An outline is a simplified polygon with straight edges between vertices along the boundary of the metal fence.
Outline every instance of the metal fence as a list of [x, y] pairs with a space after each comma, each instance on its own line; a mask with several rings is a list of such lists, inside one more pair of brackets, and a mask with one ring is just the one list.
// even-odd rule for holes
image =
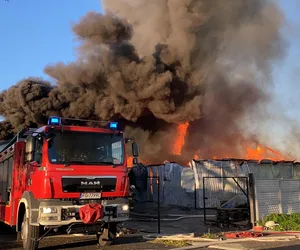
[[255, 207], [256, 209], [255, 214], [256, 220], [260, 220], [270, 213], [279, 213], [288, 214], [298, 212], [300, 212], [300, 180], [290, 179], [291, 180], [275, 179], [255, 179]]
[[[203, 177], [203, 197], [204, 219], [204, 224], [208, 221], [224, 224], [222, 223], [226, 222], [229, 226], [230, 222], [230, 214], [238, 213], [242, 213], [246, 212], [247, 216], [248, 223], [250, 224], [250, 211], [249, 188], [249, 184], [248, 177]], [[236, 190], [233, 200], [229, 200], [224, 197], [224, 203], [217, 211], [217, 218], [214, 220], [208, 220], [206, 216], [206, 211], [207, 203], [212, 204], [209, 202], [213, 197], [218, 196], [218, 191], [214, 191], [214, 196], [207, 197], [207, 190], [212, 195], [213, 191], [207, 184], [216, 179], [219, 179], [225, 181], [234, 181], [232, 187], [236, 186], [235, 192]]]

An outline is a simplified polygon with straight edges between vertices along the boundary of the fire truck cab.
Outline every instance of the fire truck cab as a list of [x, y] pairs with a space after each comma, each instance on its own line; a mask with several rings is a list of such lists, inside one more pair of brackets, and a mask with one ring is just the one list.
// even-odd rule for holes
[[[37, 249], [40, 240], [53, 230], [57, 232], [70, 234], [81, 233], [96, 234], [100, 246], [109, 245], [116, 236], [117, 224], [128, 220], [129, 214], [128, 196], [129, 192], [129, 181], [127, 171], [127, 160], [125, 145], [129, 140], [125, 138], [117, 122], [110, 122], [98, 123], [97, 127], [88, 125], [91, 121], [68, 119], [57, 117], [50, 117], [47, 125], [37, 129], [24, 129], [13, 138], [0, 152], [0, 224], [4, 223], [16, 229], [18, 240], [23, 241], [23, 249]], [[132, 150], [135, 164], [138, 160], [138, 145], [133, 141]]]

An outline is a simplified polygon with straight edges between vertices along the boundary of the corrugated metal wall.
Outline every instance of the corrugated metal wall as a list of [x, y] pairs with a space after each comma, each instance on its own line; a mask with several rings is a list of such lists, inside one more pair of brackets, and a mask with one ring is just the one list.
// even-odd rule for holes
[[[232, 198], [238, 194], [242, 194], [241, 190], [235, 183], [233, 179], [227, 178], [209, 178], [205, 179], [205, 183], [203, 183], [203, 177], [239, 177], [247, 176], [243, 169], [241, 169], [238, 163], [234, 161], [221, 161], [208, 160], [204, 161], [192, 161], [192, 168], [196, 169], [197, 175], [196, 179], [197, 199], [197, 208], [203, 208], [203, 184], [205, 184], [205, 191], [207, 199], [205, 203], [205, 207], [217, 207], [224, 201], [228, 200]], [[237, 179], [240, 185], [244, 189], [246, 189], [246, 184], [245, 179]]]
[[[288, 163], [284, 162], [275, 164], [270, 163], [266, 164], [258, 164], [257, 162], [232, 160], [204, 160], [200, 161], [192, 161], [189, 168], [183, 167], [175, 163], [171, 163], [148, 167], [148, 171], [149, 175], [160, 176], [160, 199], [163, 204], [175, 205], [189, 207], [194, 207], [196, 202], [197, 208], [203, 208], [203, 177], [229, 177], [246, 176], [250, 173], [254, 174], [255, 179], [285, 179], [300, 178], [300, 166], [292, 163]], [[222, 201], [228, 200], [238, 194], [242, 194], [242, 192], [232, 179], [223, 179], [214, 178], [205, 180], [206, 194], [206, 207], [216, 207], [220, 205]], [[157, 201], [157, 179], [148, 180], [148, 191], [146, 197], [142, 198], [150, 201]], [[239, 179], [239, 184], [246, 190], [246, 185], [245, 180]], [[195, 186], [196, 188], [196, 201], [195, 198]]]
[[[171, 163], [163, 165], [155, 166], [149, 166], [148, 169], [149, 176], [159, 176], [160, 180], [160, 202], [164, 204], [181, 206], [190, 207], [194, 207], [194, 187], [192, 192], [187, 192], [182, 186], [182, 174], [184, 169], [187, 169], [175, 163]], [[158, 194], [157, 188], [158, 184], [157, 183], [157, 179], [153, 178], [154, 179], [149, 179], [148, 186], [147, 201], [153, 201], [157, 202]]]

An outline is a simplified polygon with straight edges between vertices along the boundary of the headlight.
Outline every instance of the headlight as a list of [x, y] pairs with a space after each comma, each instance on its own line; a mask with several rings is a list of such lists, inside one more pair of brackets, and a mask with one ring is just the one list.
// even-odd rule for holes
[[121, 208], [122, 211], [128, 211], [129, 210], [129, 206], [126, 204], [127, 205], [122, 205]]
[[41, 209], [41, 213], [46, 214], [50, 214], [57, 213], [57, 208], [55, 207], [42, 207]]

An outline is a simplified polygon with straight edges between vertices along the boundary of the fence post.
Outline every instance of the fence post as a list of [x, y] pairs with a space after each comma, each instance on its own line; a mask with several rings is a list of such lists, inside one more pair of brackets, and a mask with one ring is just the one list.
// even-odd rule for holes
[[206, 199], [205, 195], [206, 197], [205, 188], [205, 177], [202, 177], [202, 181], [203, 181], [202, 185], [203, 199], [203, 210], [204, 220], [204, 224], [206, 224]]
[[280, 180], [278, 180], [279, 191], [278, 192], [279, 208], [279, 213], [281, 214], [283, 213], [283, 209], [282, 196], [282, 181]]
[[194, 189], [194, 209], [197, 209], [197, 191], [196, 182], [195, 180]]
[[249, 194], [250, 212], [250, 219], [252, 227], [255, 225], [256, 217], [255, 211], [256, 213], [255, 204], [255, 181], [253, 173], [249, 173], [249, 183]]
[[160, 178], [158, 174], [157, 179], [158, 187], [157, 185], [158, 199], [158, 204], [157, 202], [158, 208], [157, 206], [158, 214], [158, 234], [160, 234], [161, 230], [161, 222], [160, 207]]

